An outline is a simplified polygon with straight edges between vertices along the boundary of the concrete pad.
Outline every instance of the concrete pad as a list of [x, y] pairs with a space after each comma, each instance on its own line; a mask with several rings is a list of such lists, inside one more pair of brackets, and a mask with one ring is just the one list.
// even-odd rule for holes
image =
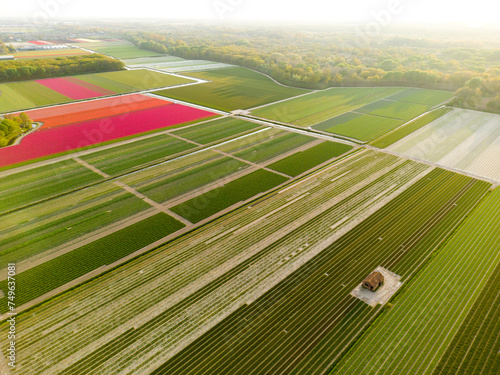
[[380, 287], [374, 292], [372, 292], [362, 287], [362, 282], [349, 294], [354, 297], [359, 299], [371, 306], [374, 307], [378, 304], [385, 305], [390, 299], [397, 291], [402, 285], [400, 276], [384, 268], [379, 266], [373, 272], [380, 272], [384, 277], [384, 284]]

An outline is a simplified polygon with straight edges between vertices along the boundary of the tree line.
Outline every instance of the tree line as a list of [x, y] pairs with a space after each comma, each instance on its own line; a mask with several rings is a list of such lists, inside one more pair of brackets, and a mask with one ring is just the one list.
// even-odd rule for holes
[[17, 116], [13, 115], [6, 115], [5, 118], [0, 121], [0, 147], [4, 147], [10, 144], [17, 138], [24, 133], [32, 129], [32, 121], [28, 115], [24, 113], [22, 113]]
[[32, 59], [12, 60], [0, 62], [0, 82], [8, 82], [57, 77], [81, 74], [115, 71], [124, 69], [124, 63], [118, 60], [99, 54], [90, 54], [90, 55]]

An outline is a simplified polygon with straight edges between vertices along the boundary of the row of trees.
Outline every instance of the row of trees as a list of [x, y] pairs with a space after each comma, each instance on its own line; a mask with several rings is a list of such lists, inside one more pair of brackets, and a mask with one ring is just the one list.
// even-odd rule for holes
[[9, 115], [5, 116], [5, 118], [0, 121], [0, 147], [6, 146], [10, 144], [17, 138], [22, 134], [32, 129], [32, 121], [29, 116], [22, 112], [19, 116]]
[[124, 69], [124, 65], [121, 61], [98, 54], [88, 54], [90, 55], [49, 58], [31, 59], [16, 60], [0, 62], [0, 82], [4, 82], [28, 80], [91, 73], [115, 71]]

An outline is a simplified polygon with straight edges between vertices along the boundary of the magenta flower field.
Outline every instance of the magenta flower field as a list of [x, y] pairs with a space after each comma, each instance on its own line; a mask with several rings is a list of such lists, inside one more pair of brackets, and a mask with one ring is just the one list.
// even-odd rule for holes
[[69, 98], [74, 100], [78, 100], [104, 96], [102, 92], [95, 91], [64, 78], [51, 78], [49, 79], [37, 80], [37, 82]]
[[0, 167], [31, 160], [59, 153], [74, 150], [109, 141], [141, 133], [163, 128], [196, 120], [214, 116], [214, 113], [177, 104], [162, 106], [109, 117], [50, 128], [40, 129], [22, 139], [20, 144], [0, 149]]

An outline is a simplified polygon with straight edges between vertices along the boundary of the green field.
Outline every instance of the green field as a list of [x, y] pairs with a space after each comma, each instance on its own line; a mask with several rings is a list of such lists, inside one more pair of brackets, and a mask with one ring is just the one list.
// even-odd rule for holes
[[[261, 163], [305, 145], [315, 140], [315, 138], [300, 134], [288, 132], [282, 132], [272, 136], [264, 138], [256, 142], [239, 147], [236, 149], [232, 150], [232, 154], [237, 157], [256, 163]], [[266, 134], [264, 132], [260, 134]]]
[[351, 150], [353, 148], [347, 145], [327, 141], [303, 151], [294, 154], [268, 166], [269, 168], [294, 177], [299, 175], [335, 157], [337, 157]]
[[[479, 297], [488, 280], [499, 263], [500, 255], [497, 248], [500, 241], [500, 189], [496, 189], [467, 220], [431, 261], [392, 302], [393, 307], [371, 327], [362, 340], [358, 341], [335, 371], [335, 374], [360, 373], [432, 374], [446, 353], [447, 349]], [[458, 361], [468, 359], [459, 356]], [[467, 373], [461, 371], [451, 373]]]
[[[192, 80], [174, 76], [164, 73], [155, 72], [143, 69], [134, 70], [80, 75], [75, 77], [82, 80], [119, 94], [178, 85], [192, 82]], [[0, 112], [9, 112], [24, 109], [29, 109], [41, 106], [69, 102], [74, 101], [69, 98], [34, 81], [25, 81], [10, 83], [0, 84]]]
[[368, 141], [381, 135], [397, 127], [403, 123], [403, 121], [395, 119], [369, 115], [364, 115], [350, 112], [325, 121], [313, 126], [314, 129], [352, 138], [362, 141]]
[[35, 81], [23, 81], [25, 82], [4, 83], [0, 85], [0, 113], [5, 112], [9, 112], [22, 109], [27, 109], [47, 105], [72, 101], [71, 99], [50, 89]]
[[120, 179], [124, 182], [135, 188], [140, 192], [158, 203], [162, 203], [210, 184], [216, 183], [220, 180], [249, 167], [249, 165], [239, 161], [216, 153], [209, 150], [197, 153], [131, 174]]
[[192, 82], [191, 80], [163, 73], [142, 69], [138, 69], [136, 70], [131, 70], [75, 76], [75, 77], [84, 81], [101, 87], [119, 94], [131, 92], [178, 85]]
[[84, 167], [72, 160], [68, 160], [9, 175], [0, 179], [0, 213], [20, 207], [59, 194], [102, 180], [102, 177]]
[[208, 144], [216, 141], [220, 141], [241, 134], [243, 134], [261, 129], [262, 126], [249, 122], [232, 118], [225, 118], [202, 124], [184, 128], [173, 132], [174, 134], [198, 143], [204, 144]]
[[[102, 266], [110, 264], [184, 227], [184, 225], [162, 212], [156, 215], [113, 233], [96, 241], [69, 252], [16, 275], [16, 281], [24, 287], [16, 294], [16, 302], [18, 306], [28, 302], [56, 288], [90, 272]], [[5, 300], [1, 300], [0, 311], [3, 313], [8, 311]], [[0, 281], [0, 289], [7, 291], [7, 281]]]
[[440, 108], [427, 114], [409, 123], [393, 132], [390, 133], [372, 142], [372, 145], [379, 148], [384, 148], [389, 146], [404, 138], [414, 132], [420, 129], [448, 113], [453, 109], [450, 108]]
[[287, 181], [287, 178], [271, 172], [261, 169], [227, 183], [206, 193], [197, 196], [170, 209], [193, 223], [199, 222], [235, 204], [246, 200], [260, 193], [262, 193]]
[[369, 114], [396, 119], [408, 121], [416, 117], [429, 110], [431, 106], [419, 104], [404, 102], [393, 102], [386, 100], [382, 100], [372, 103], [361, 108], [356, 109], [356, 112], [364, 113]]
[[182, 58], [174, 56], [162, 55], [164, 56], [152, 57], [146, 57], [127, 59], [122, 59], [126, 66], [137, 66], [162, 63], [180, 61], [185, 61]]
[[4, 215], [0, 224], [0, 264], [16, 263], [28, 258], [52, 249], [126, 218], [151, 207], [138, 198], [111, 183], [105, 183], [39, 204]]
[[299, 95], [307, 92], [307, 90], [292, 88], [279, 85], [267, 77], [259, 73], [243, 68], [238, 67], [206, 72], [190, 73], [190, 76], [206, 80], [210, 82], [192, 86], [172, 89], [165, 91], [156, 92], [156, 94], [205, 106], [225, 111], [231, 111], [241, 109], [246, 109]]
[[66, 49], [43, 50], [29, 51], [25, 51], [14, 53], [13, 55], [16, 59], [31, 58], [36, 58], [53, 57], [64, 56], [81, 55], [90, 54], [90, 52], [77, 48], [68, 48]]
[[128, 42], [97, 42], [95, 43], [78, 43], [77, 45], [87, 49], [119, 59], [128, 59], [144, 57], [164, 56], [158, 53], [141, 49], [132, 44]]
[[315, 138], [274, 128], [264, 128], [262, 130], [216, 146], [217, 150], [228, 153], [242, 159], [255, 163], [261, 163], [284, 154], [315, 140]]
[[392, 100], [399, 101], [408, 102], [426, 105], [433, 106], [440, 104], [452, 98], [454, 93], [449, 92], [433, 90], [429, 90], [413, 88], [409, 88], [401, 92], [387, 98], [387, 99]]
[[498, 339], [498, 326], [500, 322], [500, 295], [499, 291], [500, 279], [500, 262], [486, 284], [481, 294], [476, 301], [444, 355], [432, 374], [434, 375], [458, 373], [463, 375], [484, 374], [496, 374], [498, 369], [499, 362], [498, 355], [500, 351], [500, 342]]
[[381, 99], [404, 90], [400, 88], [332, 88], [279, 103], [252, 110], [252, 115], [304, 127], [316, 124], [341, 114], [363, 106], [374, 101]]
[[[363, 330], [364, 326], [380, 311], [380, 307], [373, 309], [348, 294], [359, 282], [381, 262], [404, 265], [407, 275], [413, 274], [418, 268], [419, 263], [431, 255], [434, 249], [474, 206], [488, 188], [487, 184], [471, 184], [471, 179], [441, 170], [435, 170], [403, 193], [348, 233], [336, 241], [261, 297], [251, 303], [243, 305], [232, 314], [164, 364], [152, 374], [198, 374], [202, 373], [233, 374], [316, 374], [326, 372], [331, 365]], [[295, 230], [294, 235], [310, 243], [318, 230], [319, 241], [335, 220], [330, 217], [333, 207]], [[228, 279], [231, 275], [249, 268], [266, 255], [261, 252], [222, 277], [221, 283]], [[266, 247], [265, 253], [285, 242], [285, 238]], [[407, 252], [400, 253], [400, 243], [408, 243]], [[453, 203], [457, 201], [461, 203], [460, 209], [452, 210]], [[200, 290], [200, 295], [215, 287], [211, 284], [204, 290]], [[360, 374], [363, 372], [344, 372], [344, 374]], [[291, 241], [288, 246], [297, 249]], [[427, 241], [426, 246], [418, 246]], [[433, 191], [441, 194], [428, 194]]]
[[96, 167], [102, 171], [110, 175], [116, 175], [152, 162], [195, 148], [195, 145], [164, 134], [153, 137], [92, 153], [81, 157], [81, 159]]
[[[316, 178], [305, 178], [254, 201], [105, 274], [37, 307], [16, 319], [22, 350], [18, 371], [25, 373], [117, 373], [133, 366], [140, 372], [147, 368], [147, 373], [190, 374], [208, 373], [257, 375], [271, 373], [317, 374], [327, 371], [382, 309], [373, 309], [349, 296], [349, 292], [376, 266], [381, 265], [399, 271], [406, 281], [422, 266], [489, 188], [488, 184], [391, 155], [368, 150], [362, 150], [317, 172]], [[35, 354], [44, 359], [50, 353], [51, 361], [33, 361]], [[8, 325], [2, 324], [2, 333], [7, 333]]]

